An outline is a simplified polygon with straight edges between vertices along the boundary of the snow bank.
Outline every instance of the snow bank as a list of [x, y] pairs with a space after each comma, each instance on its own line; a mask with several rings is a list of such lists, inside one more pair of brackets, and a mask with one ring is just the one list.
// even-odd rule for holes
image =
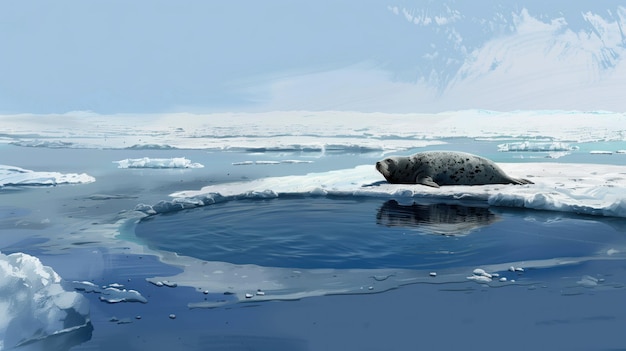
[[189, 160], [183, 157], [181, 158], [153, 158], [143, 157], [145, 158], [133, 159], [127, 159], [113, 162], [118, 164], [118, 168], [188, 168], [203, 168], [204, 166], [199, 163], [193, 163]]
[[61, 285], [61, 278], [52, 268], [45, 266], [35, 257], [21, 253], [6, 255], [0, 253], [0, 350], [7, 349], [32, 341], [75, 330], [89, 325], [89, 308], [88, 301], [79, 293], [65, 290]]
[[520, 186], [508, 185], [462, 186], [445, 186], [438, 189], [419, 185], [388, 184], [372, 165], [364, 165], [349, 169], [331, 171], [298, 176], [271, 177], [250, 181], [238, 182], [207, 186], [199, 190], [183, 191], [171, 194], [174, 199], [170, 201], [163, 201], [153, 206], [141, 205], [135, 208], [147, 214], [162, 213], [212, 204], [218, 202], [247, 198], [270, 198], [284, 195], [331, 196], [364, 196], [400, 199], [405, 198], [432, 198], [446, 200], [466, 200], [487, 202], [489, 205], [569, 212], [584, 214], [607, 216], [626, 217], [626, 166], [586, 164], [532, 163], [504, 163], [499, 165], [511, 176], [531, 179], [536, 184]]
[[0, 188], [10, 186], [51, 186], [61, 184], [71, 184], [90, 183], [95, 181], [95, 178], [84, 173], [79, 174], [73, 173], [69, 173], [65, 174], [57, 172], [38, 172], [17, 167], [4, 165], [0, 165]]

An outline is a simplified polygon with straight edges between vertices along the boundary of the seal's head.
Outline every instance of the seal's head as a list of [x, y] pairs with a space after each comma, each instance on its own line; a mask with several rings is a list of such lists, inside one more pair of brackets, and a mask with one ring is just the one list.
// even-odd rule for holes
[[376, 163], [376, 168], [385, 178], [388, 182], [393, 183], [403, 183], [402, 179], [406, 178], [407, 172], [411, 167], [409, 167], [409, 161], [408, 157], [389, 157]]

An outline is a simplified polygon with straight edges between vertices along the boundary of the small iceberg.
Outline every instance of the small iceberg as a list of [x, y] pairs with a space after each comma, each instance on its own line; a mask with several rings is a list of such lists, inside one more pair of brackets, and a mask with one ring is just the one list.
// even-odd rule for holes
[[11, 349], [32, 342], [42, 340], [50, 336], [74, 331], [78, 329], [90, 327], [89, 306], [87, 299], [78, 292], [65, 290], [61, 284], [62, 279], [52, 268], [43, 265], [38, 258], [22, 253], [15, 253], [8, 255], [0, 253], [0, 310], [0, 350]]
[[84, 173], [79, 174], [75, 173], [43, 172], [34, 171], [12, 166], [0, 165], [0, 188], [12, 186], [53, 186], [61, 184], [73, 184], [90, 183], [95, 181], [95, 178]]

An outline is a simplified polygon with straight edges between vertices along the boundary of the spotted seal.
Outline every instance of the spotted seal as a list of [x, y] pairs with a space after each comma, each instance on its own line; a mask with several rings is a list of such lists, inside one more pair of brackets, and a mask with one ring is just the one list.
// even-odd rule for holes
[[506, 174], [492, 161], [479, 156], [463, 152], [441, 151], [427, 151], [408, 156], [397, 156], [387, 158], [376, 163], [376, 168], [385, 178], [389, 183], [408, 184], [420, 184], [438, 188], [442, 185], [474, 185], [497, 184], [534, 184], [530, 181], [525, 179], [518, 179], [510, 177]]

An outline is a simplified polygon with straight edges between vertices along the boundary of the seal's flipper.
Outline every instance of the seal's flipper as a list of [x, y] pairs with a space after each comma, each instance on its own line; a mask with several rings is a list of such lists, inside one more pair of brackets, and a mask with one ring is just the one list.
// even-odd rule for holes
[[526, 179], [520, 178], [512, 178], [512, 183], [516, 185], [535, 184], [531, 181]]
[[418, 178], [416, 181], [417, 184], [420, 184], [432, 187], [439, 188], [440, 186], [436, 182], [435, 183], [431, 177], [424, 177], [422, 178]]

